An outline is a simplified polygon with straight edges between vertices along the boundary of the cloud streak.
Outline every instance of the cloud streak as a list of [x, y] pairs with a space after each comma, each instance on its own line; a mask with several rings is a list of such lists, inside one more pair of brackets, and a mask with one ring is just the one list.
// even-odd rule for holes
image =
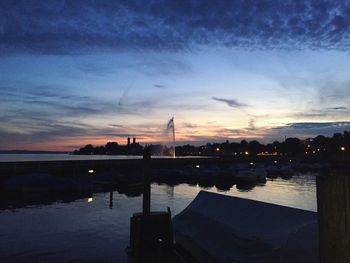
[[349, 130], [350, 126], [350, 122], [343, 121], [345, 122], [300, 122], [290, 123], [277, 127], [271, 128], [266, 130], [265, 140], [270, 141], [277, 139], [282, 140], [286, 137], [291, 137], [308, 138], [312, 138], [318, 135], [332, 136], [334, 133], [341, 132], [345, 130]]
[[215, 97], [212, 97], [212, 101], [213, 100], [227, 104], [228, 106], [234, 108], [238, 108], [247, 107], [248, 105], [244, 103], [239, 102], [235, 99], [227, 99]]
[[345, 110], [348, 108], [344, 107], [340, 106], [341, 107], [332, 107], [326, 109], [333, 110]]
[[159, 89], [164, 89], [167, 87], [164, 85], [158, 84], [154, 84], [153, 87], [155, 87]]

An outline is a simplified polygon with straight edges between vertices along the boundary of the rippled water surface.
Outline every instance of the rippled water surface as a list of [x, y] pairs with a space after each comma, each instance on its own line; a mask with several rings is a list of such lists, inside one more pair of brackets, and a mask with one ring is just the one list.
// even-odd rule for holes
[[[110, 193], [95, 194], [92, 198], [78, 200], [68, 203], [59, 202], [49, 205], [40, 205], [23, 208], [0, 210], [0, 262], [117, 262], [126, 262], [125, 248], [127, 247], [129, 238], [129, 220], [133, 213], [142, 210], [142, 197], [129, 197], [114, 191], [112, 204], [110, 200]], [[249, 190], [238, 190], [234, 185], [229, 191], [220, 193], [310, 210], [316, 211], [316, 197], [315, 176], [310, 174], [296, 175], [291, 179], [287, 180], [279, 179], [269, 179], [265, 185], [258, 185]], [[174, 186], [152, 184], [152, 210], [165, 210], [170, 206], [173, 216], [183, 210], [194, 198], [200, 190], [205, 190], [218, 193], [216, 186], [204, 189], [199, 186], [190, 186], [186, 184]]]
[[[12, 153], [10, 154], [0, 153], [0, 162], [15, 162], [38, 161], [55, 161], [78, 160], [114, 160], [137, 159], [142, 159], [142, 156], [138, 155], [77, 155], [66, 153], [56, 153], [40, 154], [36, 153], [30, 154], [31, 153], [21, 154], [16, 154]], [[178, 158], [184, 159], [185, 158], [208, 158], [210, 157], [194, 156], [179, 156]], [[152, 158], [172, 158], [172, 156], [152, 156]]]
[[41, 154], [35, 153], [33, 154], [0, 154], [0, 162], [12, 162], [35, 161], [55, 161], [78, 160], [100, 160], [121, 159], [140, 159], [143, 157], [142, 156], [120, 155], [76, 155], [65, 153], [59, 153]]

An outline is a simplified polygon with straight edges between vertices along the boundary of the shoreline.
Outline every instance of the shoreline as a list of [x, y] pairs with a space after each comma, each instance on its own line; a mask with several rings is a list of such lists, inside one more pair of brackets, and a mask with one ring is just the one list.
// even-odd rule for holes
[[[57, 172], [64, 171], [77, 172], [88, 169], [105, 168], [125, 168], [129, 167], [142, 166], [143, 162], [142, 156], [121, 156], [126, 158], [116, 159], [95, 159], [73, 160], [46, 160], [38, 161], [34, 160], [16, 161], [0, 161], [0, 176], [6, 173], [14, 174], [36, 172]], [[179, 165], [194, 164], [214, 164], [218, 165], [223, 164], [253, 163], [258, 164], [291, 164], [319, 164], [324, 166], [328, 166], [332, 169], [343, 168], [350, 168], [350, 164], [348, 160], [336, 159], [316, 159], [294, 158], [281, 156], [267, 157], [240, 157], [230, 158], [211, 156], [180, 156], [175, 158], [167, 157], [152, 156], [151, 161], [151, 165], [156, 168], [175, 167]]]

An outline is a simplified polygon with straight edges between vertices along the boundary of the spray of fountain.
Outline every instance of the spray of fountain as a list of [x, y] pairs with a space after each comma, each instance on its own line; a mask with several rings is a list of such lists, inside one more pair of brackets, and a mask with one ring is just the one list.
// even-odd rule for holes
[[174, 117], [172, 117], [168, 122], [166, 130], [166, 131], [168, 135], [171, 131], [172, 133], [172, 155], [174, 159], [176, 157], [175, 148], [175, 130]]

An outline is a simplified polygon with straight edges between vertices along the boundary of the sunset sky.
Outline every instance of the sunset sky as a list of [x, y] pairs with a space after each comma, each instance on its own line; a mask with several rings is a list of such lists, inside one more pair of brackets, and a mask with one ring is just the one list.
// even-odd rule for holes
[[0, 150], [18, 149], [70, 151], [86, 144], [102, 145], [109, 141], [126, 142], [126, 137], [136, 137], [139, 142], [145, 143], [166, 141], [164, 133], [168, 120], [174, 115], [178, 144], [190, 143], [195, 144], [227, 140], [234, 141], [258, 139], [263, 142], [280, 141], [287, 137], [311, 137], [319, 134], [328, 135], [350, 129], [350, 1], [266, 1], [262, 0], [218, 1], [207, 0], [199, 1], [96, 1], [82, 0], [67, 1], [1, 0], [0, 12]]

